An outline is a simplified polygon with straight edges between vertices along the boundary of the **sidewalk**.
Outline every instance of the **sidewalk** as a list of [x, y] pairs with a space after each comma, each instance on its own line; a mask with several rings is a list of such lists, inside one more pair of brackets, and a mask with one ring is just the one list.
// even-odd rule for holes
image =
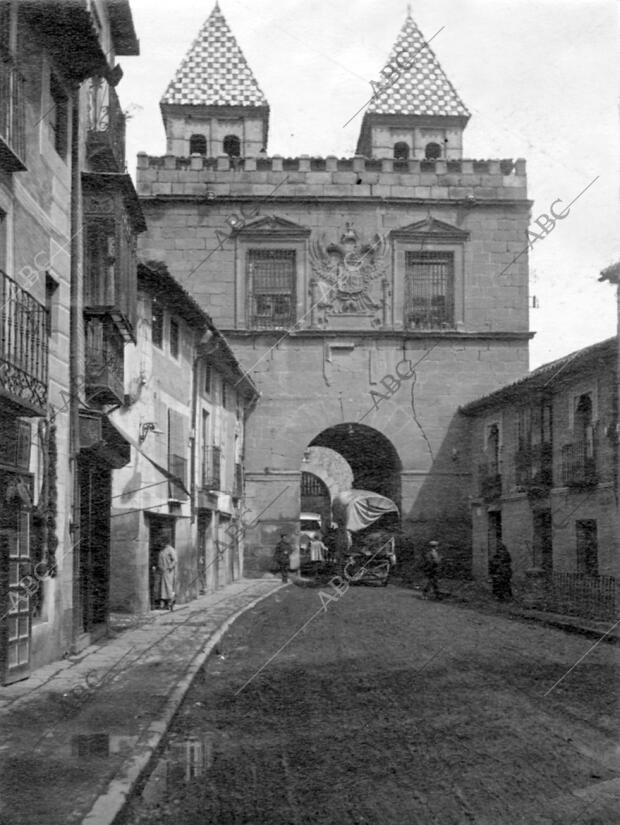
[[112, 638], [86, 649], [80, 655], [37, 670], [30, 679], [0, 689], [0, 727], [3, 733], [0, 748], [0, 825], [62, 825], [82, 822], [86, 825], [110, 825], [159, 744], [194, 677], [234, 619], [283, 586], [275, 578], [239, 581], [169, 612], [155, 612], [124, 629], [113, 624]]
[[[615, 643], [620, 639], [620, 622], [615, 624], [616, 620], [599, 621], [573, 615], [555, 613], [538, 609], [525, 607], [516, 601], [498, 602], [487, 589], [472, 581], [452, 580], [444, 579], [439, 581], [441, 591], [449, 602], [460, 603], [485, 612], [532, 621], [548, 626], [583, 635], [594, 640], [599, 640], [604, 637], [604, 641]], [[412, 588], [417, 596], [423, 598], [419, 585]]]

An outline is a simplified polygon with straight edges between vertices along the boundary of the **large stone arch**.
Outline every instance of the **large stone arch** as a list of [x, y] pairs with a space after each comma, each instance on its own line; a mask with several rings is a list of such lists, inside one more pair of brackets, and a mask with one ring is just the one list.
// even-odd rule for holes
[[393, 444], [384, 434], [369, 426], [355, 422], [347, 422], [324, 429], [309, 444], [310, 455], [315, 448], [322, 448], [339, 454], [349, 466], [352, 472], [351, 487], [371, 490], [391, 498], [400, 508], [401, 496], [401, 476], [402, 464], [399, 456]]

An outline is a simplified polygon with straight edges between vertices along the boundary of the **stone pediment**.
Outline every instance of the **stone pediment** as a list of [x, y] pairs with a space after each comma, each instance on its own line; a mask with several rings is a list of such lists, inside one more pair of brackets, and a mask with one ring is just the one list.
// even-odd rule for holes
[[430, 216], [424, 219], [394, 230], [390, 233], [390, 237], [402, 240], [423, 238], [433, 238], [438, 240], [463, 241], [469, 238], [470, 233], [456, 226]]
[[293, 222], [273, 215], [262, 217], [246, 224], [239, 232], [240, 235], [254, 234], [261, 235], [296, 236], [309, 236], [312, 230]]

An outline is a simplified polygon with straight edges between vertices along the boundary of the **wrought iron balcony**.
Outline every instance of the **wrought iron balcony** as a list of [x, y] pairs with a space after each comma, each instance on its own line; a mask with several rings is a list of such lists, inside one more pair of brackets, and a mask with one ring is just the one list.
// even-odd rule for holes
[[96, 77], [91, 79], [88, 91], [88, 128], [86, 145], [88, 158], [96, 171], [125, 171], [125, 133], [126, 119], [121, 107], [115, 90], [103, 77]]
[[122, 404], [124, 397], [124, 344], [123, 339], [110, 318], [106, 316], [86, 317], [85, 385], [87, 397], [102, 404]]
[[24, 78], [21, 74], [11, 58], [0, 50], [0, 168], [11, 172], [25, 170], [25, 115]]
[[561, 476], [563, 485], [581, 487], [596, 485], [598, 481], [598, 476], [596, 468], [596, 459], [594, 449], [594, 444], [582, 441], [562, 446], [561, 459]]
[[529, 490], [538, 489], [543, 490], [552, 487], [552, 445], [548, 443], [539, 443], [519, 449], [514, 455], [515, 479], [516, 484]]
[[221, 490], [221, 448], [213, 445], [204, 448], [202, 467], [202, 487], [206, 490]]
[[499, 471], [499, 466], [494, 463], [481, 463], [478, 468], [479, 488], [480, 494], [485, 501], [489, 502], [500, 498], [502, 491], [502, 477]]
[[0, 269], [0, 395], [9, 401], [19, 415], [32, 416], [44, 415], [47, 402], [48, 362], [48, 317], [46, 308]]

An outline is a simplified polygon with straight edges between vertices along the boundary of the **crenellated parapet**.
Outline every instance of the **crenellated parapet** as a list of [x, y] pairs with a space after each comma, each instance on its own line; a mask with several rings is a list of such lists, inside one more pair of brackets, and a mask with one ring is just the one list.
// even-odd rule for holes
[[171, 155], [155, 157], [140, 152], [137, 164], [137, 186], [140, 197], [228, 197], [244, 199], [272, 194], [279, 199], [286, 197], [355, 198], [370, 197], [445, 200], [475, 199], [483, 201], [527, 199], [526, 163], [524, 159], [397, 160], [392, 158], [374, 159], [358, 156], [350, 158], [301, 156], [296, 158], [285, 158], [280, 156], [233, 158], [226, 155], [212, 158], [197, 154], [186, 157]]

